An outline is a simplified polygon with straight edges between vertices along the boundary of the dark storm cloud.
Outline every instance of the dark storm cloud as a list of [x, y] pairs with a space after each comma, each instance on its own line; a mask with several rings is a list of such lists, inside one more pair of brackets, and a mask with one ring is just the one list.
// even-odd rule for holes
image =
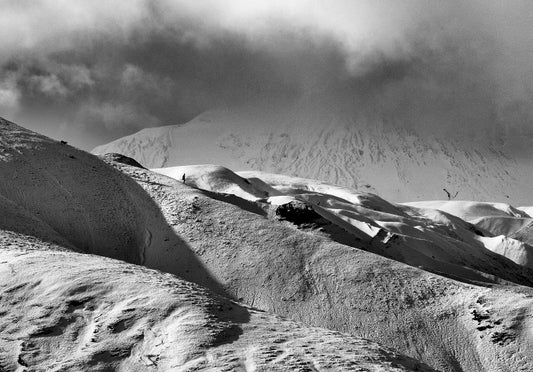
[[[119, 45], [102, 41], [95, 42], [82, 53], [71, 51], [49, 56], [44, 60], [39, 60], [29, 63], [25, 61], [9, 61], [4, 67], [4, 73], [14, 77], [20, 97], [19, 103], [26, 111], [41, 113], [60, 110], [70, 116], [70, 121], [79, 123], [97, 132], [104, 130], [122, 132], [165, 123], [178, 123], [214, 106], [233, 105], [256, 100], [291, 100], [298, 93], [300, 81], [295, 73], [288, 72], [286, 63], [267, 53], [249, 50], [237, 39], [228, 37], [217, 39], [211, 48], [200, 50], [187, 43], [176, 42], [173, 38], [163, 34], [153, 34], [124, 45]], [[318, 58], [311, 53], [295, 50], [289, 60], [298, 60], [303, 57]]]
[[71, 139], [86, 148], [145, 127], [183, 122], [206, 109], [252, 103], [288, 105], [312, 94], [321, 95], [339, 110], [359, 112], [419, 131], [447, 133], [467, 128], [471, 132], [525, 133], [531, 126], [531, 55], [528, 11], [532, 7], [526, 2], [513, 2], [505, 7], [496, 2], [394, 2], [348, 1], [324, 2], [297, 0], [288, 3], [279, 1], [145, 1], [139, 0], [110, 2], [46, 1], [0, 1], [1, 11], [0, 19], [8, 32], [0, 36], [4, 52], [0, 57], [0, 108], [1, 114], [49, 135]]
[[[337, 48], [328, 46], [333, 42], [325, 37], [310, 38], [278, 29], [274, 42], [284, 50], [253, 49], [244, 37], [227, 29], [214, 33], [203, 25], [193, 25], [188, 18], [177, 18], [177, 24], [168, 27], [153, 8], [149, 24], [132, 25], [126, 38], [109, 34], [106, 29], [85, 35], [76, 32], [68, 36], [76, 46], [54, 50], [53, 41], [45, 40], [44, 51], [22, 51], [9, 58], [4, 58], [0, 73], [6, 87], [12, 92], [12, 101], [4, 100], [15, 106], [22, 121], [39, 123], [37, 130], [53, 130], [54, 125], [63, 123], [59, 135], [76, 133], [86, 136], [79, 143], [88, 146], [149, 126], [183, 122], [209, 108], [255, 101], [289, 101], [299, 94], [303, 70], [308, 70], [308, 63], [328, 63], [322, 59], [329, 53], [338, 54]], [[209, 34], [209, 41], [198, 40]]]

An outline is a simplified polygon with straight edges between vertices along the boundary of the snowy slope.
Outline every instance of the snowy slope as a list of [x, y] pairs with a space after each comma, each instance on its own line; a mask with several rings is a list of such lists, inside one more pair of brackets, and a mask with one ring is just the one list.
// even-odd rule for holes
[[492, 142], [458, 136], [448, 138], [397, 127], [385, 121], [371, 121], [363, 115], [351, 116], [333, 108], [327, 112], [322, 105], [314, 110], [306, 106], [289, 110], [237, 109], [233, 111], [223, 110], [206, 112], [186, 124], [147, 129], [93, 149], [96, 154], [116, 152], [132, 157], [149, 168], [155, 168], [194, 164], [218, 164], [234, 170], [256, 170], [322, 180], [362, 191], [369, 191], [396, 202], [446, 198], [445, 189], [460, 199], [505, 201], [520, 205], [530, 202], [529, 188], [523, 186], [533, 182], [533, 175], [528, 164], [516, 161], [506, 155], [503, 149], [495, 146]]
[[[507, 235], [516, 232], [510, 228], [522, 220], [523, 213], [508, 205], [489, 203], [461, 202], [432, 202], [408, 203], [403, 205], [391, 203], [373, 194], [360, 192], [314, 180], [251, 171], [235, 173], [226, 168], [209, 165], [153, 169], [154, 171], [178, 179], [186, 175], [185, 183], [206, 190], [233, 194], [250, 200], [263, 201], [277, 206], [296, 201], [302, 202], [323, 218], [346, 231], [346, 236], [342, 241], [347, 245], [350, 238], [366, 244], [371, 251], [428, 270], [455, 277], [472, 280], [494, 277], [530, 285], [533, 272], [524, 271], [522, 266], [533, 270], [533, 246], [495, 232], [507, 225]], [[481, 226], [480, 218], [492, 218], [501, 215], [508, 217], [504, 220], [499, 219], [497, 225], [479, 229], [447, 212], [465, 217], [476, 217]], [[425, 206], [442, 207], [442, 209], [424, 208]], [[515, 265], [499, 255], [506, 257], [520, 266]], [[517, 218], [510, 218], [514, 214]]]
[[[95, 156], [29, 131], [0, 118], [0, 205], [4, 211], [0, 215], [0, 228], [38, 237], [45, 240], [71, 247], [81, 252], [97, 254], [151, 267], [175, 274], [217, 290], [217, 285], [203, 268], [201, 263], [182, 240], [172, 232], [156, 203], [136, 182], [106, 164]], [[176, 256], [170, 260], [160, 254], [172, 249]], [[175, 263], [179, 254], [179, 265]]]
[[189, 165], [187, 166], [179, 166], [175, 167], [152, 169], [156, 172], [176, 179], [196, 188], [224, 193], [232, 194], [248, 200], [256, 200], [265, 198], [278, 192], [264, 183], [259, 185], [252, 183], [245, 178], [244, 179], [225, 167], [213, 165]]
[[[257, 173], [244, 175], [218, 166], [185, 168], [186, 182], [182, 182], [179, 169], [177, 180], [153, 172], [117, 155], [105, 157], [106, 163], [90, 155], [32, 133], [10, 123], [1, 122], [0, 170], [2, 209], [12, 217], [0, 218], [0, 283], [5, 289], [1, 298], [0, 359], [3, 369], [58, 370], [234, 370], [385, 370], [395, 368], [416, 370], [416, 363], [357, 337], [370, 339], [442, 371], [529, 371], [533, 365], [533, 300], [533, 289], [515, 283], [530, 284], [529, 270], [487, 249], [476, 237], [484, 238], [467, 222], [439, 210], [398, 205], [377, 196], [315, 181]], [[131, 264], [89, 254], [72, 253], [76, 250], [124, 260]], [[283, 205], [289, 199], [296, 202], [294, 210]], [[425, 249], [441, 255], [434, 258], [424, 254]], [[242, 192], [250, 201], [227, 192]], [[292, 318], [286, 321], [268, 313]], [[160, 271], [177, 274], [189, 282]], [[256, 192], [270, 194], [258, 198]], [[249, 304], [253, 310], [234, 301]]]
[[501, 217], [524, 218], [530, 218], [530, 216], [525, 212], [508, 204], [504, 203], [478, 202], [459, 200], [448, 201], [442, 200], [436, 200], [434, 201], [426, 201], [420, 202], [404, 203], [405, 205], [409, 205], [417, 207], [438, 209], [441, 210], [465, 220], [469, 221], [484, 217]]
[[[163, 216], [156, 201], [175, 202], [178, 195], [172, 194], [172, 200], [165, 200], [164, 192], [155, 200], [130, 178], [93, 156], [26, 130], [0, 119], [0, 288], [0, 371], [139, 371], [268, 370], [276, 371], [297, 370], [338, 371], [360, 369], [375, 371], [431, 371], [420, 363], [366, 340], [332, 331], [309, 327], [240, 305], [232, 300], [215, 295], [200, 283], [215, 291], [223, 292], [188, 247], [168, 224], [173, 221], [175, 210]], [[181, 278], [101, 256], [113, 257], [179, 274]], [[117, 156], [110, 156], [105, 159], [118, 165], [150, 173]], [[170, 186], [144, 179], [152, 187], [161, 187], [174, 193], [180, 191]], [[100, 255], [82, 254], [78, 251]]]
[[5, 371], [200, 371], [226, 370], [243, 371], [257, 370], [280, 371], [310, 369], [318, 371], [350, 371], [357, 369], [372, 371], [430, 371], [419, 363], [369, 341], [331, 331], [303, 326], [213, 295], [199, 286], [170, 275], [117, 261], [95, 256], [59, 251], [58, 247], [19, 235], [0, 231], [1, 256], [0, 269], [0, 285], [5, 295], [0, 299], [0, 370]]
[[[498, 371], [528, 369], [528, 363], [517, 362], [520, 358], [529, 359], [515, 349], [529, 343], [525, 335], [516, 343], [499, 343], [500, 334], [507, 334], [508, 328], [499, 319], [512, 319], [515, 311], [529, 313], [529, 306], [520, 292], [528, 293], [529, 289], [513, 286], [493, 275], [487, 275], [477, 270], [489, 270], [510, 279], [513, 272], [520, 277], [527, 271], [509, 260], [486, 249], [476, 236], [473, 226], [453, 216], [438, 211], [406, 207], [388, 202], [371, 194], [363, 194], [330, 185], [331, 195], [327, 195], [328, 185], [322, 182], [254, 172], [239, 172], [238, 178], [227, 169], [220, 173], [220, 167], [189, 166], [178, 171], [174, 187], [182, 190], [176, 205], [160, 195], [171, 192], [157, 184], [167, 184], [161, 177], [136, 168], [120, 167], [135, 179], [152, 181], [142, 183], [148, 193], [163, 201], [160, 206], [166, 215], [178, 210], [179, 214], [172, 219], [172, 226], [190, 245], [229, 292], [251, 305], [301, 320], [308, 324], [318, 325], [376, 340], [445, 371]], [[364, 234], [354, 235], [348, 223], [343, 230], [318, 220], [298, 225], [287, 220], [277, 223], [258, 208], [256, 212], [243, 212], [241, 202], [220, 196], [227, 204], [223, 205], [210, 200], [219, 185], [228, 191], [230, 179], [235, 180], [234, 189], [247, 185], [243, 178], [258, 188], [265, 184], [283, 194], [255, 202], [271, 212], [268, 202], [274, 200], [283, 202], [306, 198], [326, 209], [331, 204], [338, 212], [358, 210], [359, 218], [375, 224], [403, 220], [403, 233], [393, 233], [401, 237], [387, 240], [387, 234], [379, 233], [370, 245]], [[188, 184], [181, 181], [184, 170], [195, 175], [193, 179], [200, 179], [203, 168], [205, 179], [214, 179], [212, 172], [224, 175], [224, 180], [209, 183], [212, 188], [203, 195], [187, 191]], [[523, 355], [512, 362], [506, 358], [504, 363], [500, 363], [501, 353], [516, 353]], [[442, 256], [433, 258], [423, 251], [439, 252]], [[388, 255], [382, 248], [395, 248], [394, 255]], [[194, 228], [185, 221], [195, 220]], [[417, 238], [421, 244], [410, 246]], [[386, 229], [399, 228], [391, 223]], [[492, 290], [495, 281], [502, 283]]]

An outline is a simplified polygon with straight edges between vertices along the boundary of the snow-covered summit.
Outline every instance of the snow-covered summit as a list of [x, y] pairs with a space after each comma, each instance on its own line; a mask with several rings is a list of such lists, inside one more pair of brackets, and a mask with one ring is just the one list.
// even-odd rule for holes
[[96, 154], [118, 152], [133, 158], [150, 168], [155, 168], [194, 164], [218, 164], [238, 171], [253, 170], [317, 179], [363, 191], [374, 192], [388, 199], [400, 202], [446, 198], [445, 190], [463, 200], [495, 200], [517, 204], [528, 204], [530, 193], [526, 186], [533, 181], [533, 174], [528, 165], [511, 157], [493, 141], [441, 134], [423, 133], [381, 119], [376, 120], [337, 111], [306, 107], [275, 110], [255, 109], [215, 110], [204, 113], [185, 124], [146, 129], [93, 149]]

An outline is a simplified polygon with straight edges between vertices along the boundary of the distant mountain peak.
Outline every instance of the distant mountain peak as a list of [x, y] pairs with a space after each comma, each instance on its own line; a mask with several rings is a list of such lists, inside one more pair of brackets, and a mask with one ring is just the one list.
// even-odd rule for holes
[[137, 133], [98, 147], [92, 151], [97, 154], [115, 152], [131, 157], [150, 168], [193, 164], [214, 163], [238, 170], [256, 170], [324, 180], [328, 182], [364, 191], [371, 191], [394, 201], [410, 201], [447, 198], [444, 188], [459, 199], [494, 200], [516, 204], [528, 204], [530, 199], [529, 191], [524, 186], [533, 182], [533, 175], [528, 165], [512, 158], [501, 148], [487, 140], [457, 134], [448, 137], [440, 133], [431, 133], [431, 129], [420, 131], [408, 126], [401, 126], [386, 118], [374, 118], [366, 112], [357, 113], [346, 106], [325, 108], [302, 104], [287, 108], [273, 109], [268, 107], [212, 110], [198, 116], [186, 124], [145, 129]]

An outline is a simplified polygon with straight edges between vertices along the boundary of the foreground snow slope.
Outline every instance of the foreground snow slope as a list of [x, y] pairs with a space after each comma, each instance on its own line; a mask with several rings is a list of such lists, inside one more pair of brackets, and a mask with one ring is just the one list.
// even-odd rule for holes
[[305, 327], [216, 296], [199, 286], [170, 275], [110, 259], [64, 251], [53, 245], [18, 234], [0, 231], [0, 283], [3, 293], [0, 302], [0, 370], [5, 371], [277, 371], [299, 370], [304, 371], [430, 371], [420, 364], [369, 341], [322, 329]]
[[382, 120], [372, 121], [361, 115], [320, 104], [315, 107], [306, 105], [288, 110], [240, 109], [230, 110], [216, 110], [204, 113], [186, 124], [146, 129], [94, 149], [95, 154], [115, 152], [134, 158], [149, 168], [195, 164], [214, 163], [236, 170], [257, 170], [323, 180], [362, 191], [372, 192], [394, 201], [432, 200], [446, 197], [444, 188], [461, 199], [510, 201], [519, 205], [529, 203], [530, 194], [528, 186], [533, 180], [533, 175], [527, 162], [517, 161], [507, 155], [504, 149], [495, 145], [500, 139], [495, 137], [492, 142], [459, 135], [452, 137], [412, 131]]

